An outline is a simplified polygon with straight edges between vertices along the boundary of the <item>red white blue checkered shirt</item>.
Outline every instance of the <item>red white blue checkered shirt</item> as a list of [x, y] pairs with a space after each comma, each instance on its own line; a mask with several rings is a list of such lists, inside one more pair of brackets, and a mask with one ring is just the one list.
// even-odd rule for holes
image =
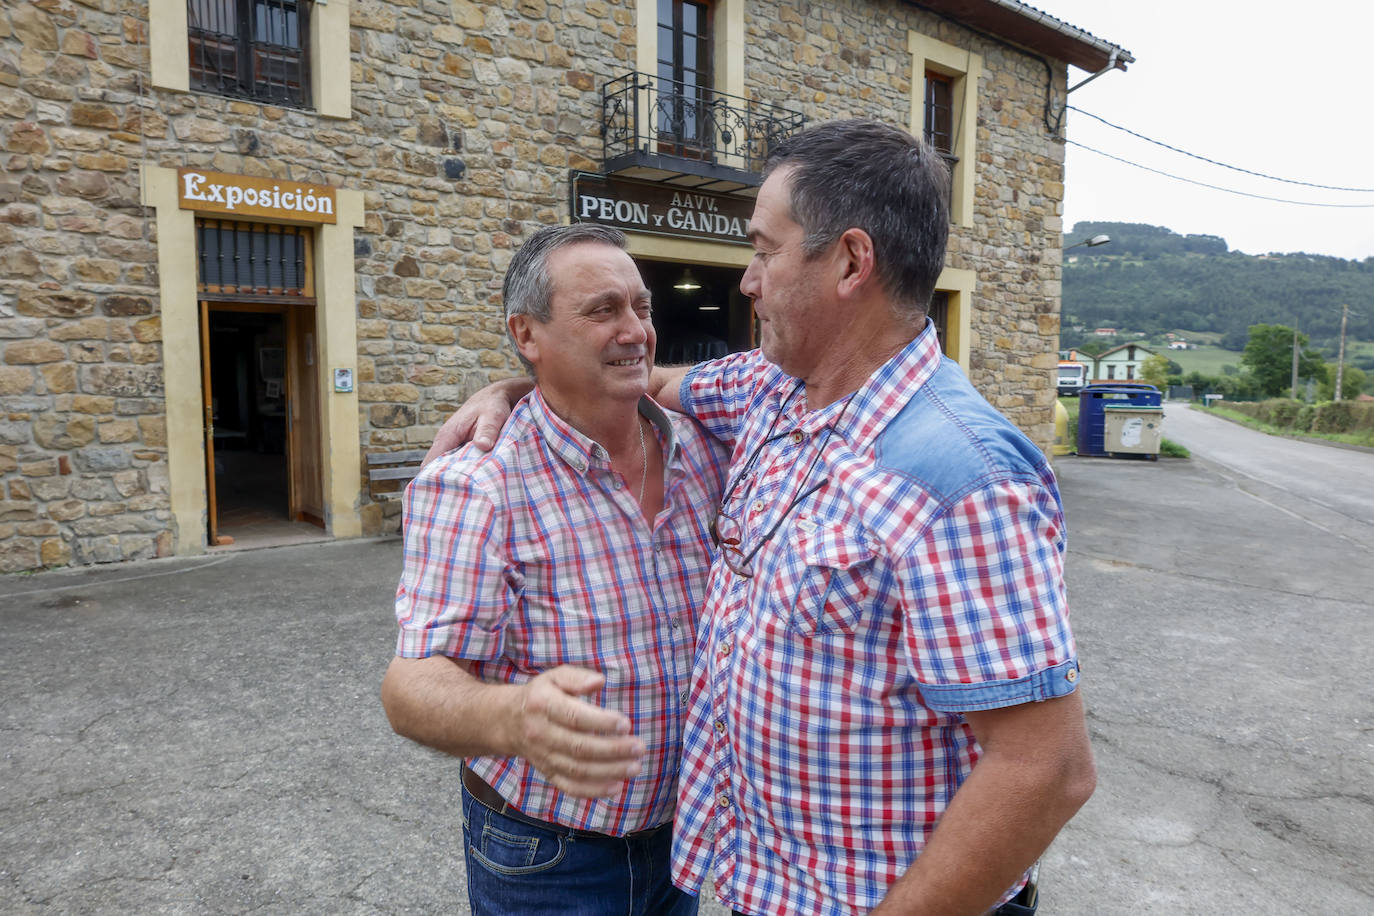
[[673, 816], [683, 717], [695, 638], [695, 622], [712, 553], [709, 528], [725, 472], [724, 455], [691, 421], [643, 399], [640, 411], [655, 421], [658, 441], [666, 449], [665, 506], [650, 526], [640, 510], [634, 488], [612, 469], [606, 450], [555, 415], [537, 390], [517, 406], [491, 453], [467, 447], [428, 464], [407, 489], [404, 510], [404, 570], [397, 590], [398, 656], [411, 657], [442, 655], [472, 660], [475, 677], [488, 682], [522, 683], [559, 664], [577, 665], [604, 672], [607, 684], [594, 701], [624, 713], [647, 748], [643, 769], [615, 799], [572, 798], [551, 787], [524, 759], [481, 757], [468, 761], [472, 769], [520, 811], [538, 819], [616, 836], [666, 822]]
[[[1064, 527], [1056, 484], [1041, 452], [976, 394], [956, 365], [941, 357], [931, 328], [874, 374], [851, 398], [808, 412], [804, 386], [751, 352], [698, 366], [681, 385], [684, 408], [733, 450], [725, 513], [744, 553], [786, 512], [784, 523], [753, 559], [754, 577], [740, 577], [718, 561], [711, 572], [691, 690], [674, 846], [674, 880], [689, 891], [714, 883], [721, 902], [744, 913], [779, 916], [868, 912], [913, 861], [981, 752], [961, 712], [1007, 706], [1071, 693], [1079, 673], [1062, 584]], [[825, 485], [793, 507], [795, 497], [823, 480]]]

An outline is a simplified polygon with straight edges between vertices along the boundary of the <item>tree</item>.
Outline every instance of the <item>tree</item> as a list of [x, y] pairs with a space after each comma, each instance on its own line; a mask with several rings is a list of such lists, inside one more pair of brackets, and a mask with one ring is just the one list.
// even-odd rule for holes
[[[1342, 399], [1347, 400], [1355, 400], [1362, 391], [1366, 376], [1362, 370], [1356, 367], [1347, 365], [1344, 370], [1342, 380]], [[1325, 401], [1334, 400], [1336, 368], [1335, 364], [1328, 363], [1324, 367], [1324, 374], [1318, 378], [1318, 400]]]
[[[1294, 340], [1294, 329], [1281, 325], [1256, 324], [1249, 328], [1249, 337], [1241, 358], [1242, 365], [1247, 368], [1258, 386], [1261, 396], [1280, 396], [1291, 387]], [[1323, 377], [1325, 363], [1319, 351], [1305, 349], [1309, 339], [1303, 334], [1297, 334], [1296, 342], [1299, 349], [1298, 364], [1298, 378]]]
[[1145, 382], [1154, 386], [1162, 391], [1166, 388], [1167, 380], [1170, 370], [1170, 361], [1162, 355], [1154, 354], [1147, 358], [1141, 366], [1141, 379]]

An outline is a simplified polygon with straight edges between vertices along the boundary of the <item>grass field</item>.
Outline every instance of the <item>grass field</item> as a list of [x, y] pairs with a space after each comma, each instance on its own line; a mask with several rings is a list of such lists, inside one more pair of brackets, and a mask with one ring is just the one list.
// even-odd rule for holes
[[1222, 375], [1224, 365], [1233, 365], [1239, 368], [1241, 356], [1239, 351], [1227, 350], [1212, 346], [1202, 346], [1186, 350], [1163, 350], [1162, 354], [1182, 367], [1185, 374], [1194, 371], [1213, 376]]
[[[1201, 346], [1188, 350], [1157, 350], [1183, 368], [1185, 374], [1195, 371], [1211, 376], [1223, 375], [1223, 366], [1230, 365], [1240, 368], [1241, 352], [1222, 349], [1215, 346]], [[1374, 359], [1374, 342], [1347, 340], [1346, 355], [1346, 366], [1355, 365], [1357, 357], [1363, 360]], [[1367, 377], [1365, 390], [1374, 393], [1374, 374], [1366, 370]], [[1328, 362], [1335, 363], [1334, 353], [1328, 358]]]
[[1193, 344], [1206, 345], [1215, 345], [1221, 338], [1223, 334], [1219, 332], [1202, 331], [1183, 329], [1173, 329], [1175, 334]]
[[1370, 358], [1374, 358], [1374, 342], [1353, 340], [1347, 339], [1346, 352], [1347, 359], [1350, 360], [1357, 356]]

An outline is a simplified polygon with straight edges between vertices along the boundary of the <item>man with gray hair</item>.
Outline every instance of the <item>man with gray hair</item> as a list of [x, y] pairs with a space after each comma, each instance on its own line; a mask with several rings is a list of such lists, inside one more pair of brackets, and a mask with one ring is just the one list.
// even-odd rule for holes
[[465, 760], [461, 777], [468, 888], [473, 914], [563, 914], [575, 899], [581, 913], [694, 914], [697, 899], [671, 886], [669, 859], [686, 690], [693, 663], [696, 618], [711, 560], [710, 521], [722, 487], [725, 458], [688, 419], [664, 411], [645, 394], [656, 347], [650, 297], [618, 231], [592, 224], [543, 228], [524, 244], [510, 264], [503, 287], [509, 336], [536, 380], [489, 453], [466, 447], [429, 463], [405, 491], [404, 570], [397, 590], [398, 646], [381, 689], [386, 712], [397, 733]]

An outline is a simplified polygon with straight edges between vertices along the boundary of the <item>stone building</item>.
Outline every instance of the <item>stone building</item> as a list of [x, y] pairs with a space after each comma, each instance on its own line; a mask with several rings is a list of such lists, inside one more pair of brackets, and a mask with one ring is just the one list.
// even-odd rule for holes
[[441, 420], [476, 386], [521, 370], [505, 340], [498, 286], [511, 253], [536, 226], [573, 219], [610, 222], [630, 231], [632, 250], [655, 293], [661, 359], [693, 359], [751, 345], [754, 321], [736, 283], [751, 254], [742, 237], [767, 143], [809, 121], [869, 115], [927, 133], [953, 164], [951, 249], [934, 310], [945, 347], [991, 401], [1041, 443], [1050, 443], [1060, 299], [1063, 145], [1058, 139], [1070, 64], [1090, 74], [1127, 65], [1127, 52], [1013, 0], [657, 0], [314, 0], [42, 0], [4, 5], [0, 30], [0, 572], [200, 552], [248, 535], [265, 510], [278, 536], [362, 536], [396, 529], [395, 484], [369, 480], [367, 455], [426, 447]]

